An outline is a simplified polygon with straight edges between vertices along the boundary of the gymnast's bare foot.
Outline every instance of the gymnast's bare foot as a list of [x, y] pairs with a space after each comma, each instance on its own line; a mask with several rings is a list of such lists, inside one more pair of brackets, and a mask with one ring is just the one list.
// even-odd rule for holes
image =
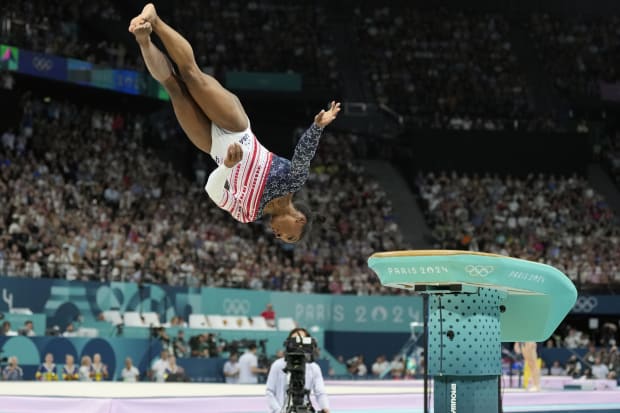
[[152, 32], [152, 24], [147, 21], [143, 21], [145, 22], [135, 24], [133, 27], [130, 27], [130, 31], [135, 35], [136, 41], [140, 44], [147, 44], [150, 40], [150, 35]]
[[159, 21], [154, 5], [152, 3], [148, 3], [144, 8], [141, 14], [133, 18], [130, 23], [128, 30], [132, 33], [134, 33], [134, 30], [140, 25], [145, 23], [149, 23], [151, 27], [151, 31]]
[[159, 22], [159, 18], [156, 11], [155, 7], [152, 3], [148, 3], [143, 9], [139, 17], [148, 22], [151, 23], [152, 27], [155, 28], [155, 27]]

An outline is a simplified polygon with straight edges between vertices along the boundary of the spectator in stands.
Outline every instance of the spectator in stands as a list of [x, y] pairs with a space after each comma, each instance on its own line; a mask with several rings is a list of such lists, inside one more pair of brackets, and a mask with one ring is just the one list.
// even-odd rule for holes
[[157, 339], [161, 342], [162, 348], [169, 349], [169, 351], [173, 351], [173, 342], [164, 327], [151, 327], [151, 333], [153, 337]]
[[239, 379], [239, 371], [238, 354], [234, 352], [230, 354], [229, 359], [225, 363], [223, 367], [223, 373], [225, 377], [225, 382], [230, 384], [234, 384], [238, 383]]
[[600, 345], [604, 347], [604, 348], [616, 346], [616, 337], [618, 330], [618, 328], [616, 324], [609, 322], [605, 322], [602, 326], [600, 339], [599, 341]]
[[2, 376], [3, 380], [12, 381], [18, 381], [23, 379], [23, 371], [18, 364], [18, 360], [16, 356], [10, 356], [8, 359], [8, 363], [6, 367], [2, 370]]
[[79, 368], [75, 364], [73, 355], [67, 354], [65, 357], [65, 364], [62, 370], [62, 379], [65, 381], [75, 381], [79, 380]]
[[365, 363], [365, 358], [363, 354], [360, 354], [358, 357], [357, 370], [355, 374], [359, 377], [365, 377], [369, 374], [368, 373], [367, 367]]
[[276, 327], [276, 315], [274, 310], [272, 304], [269, 303], [260, 315], [265, 319], [266, 323], [269, 327]]
[[188, 326], [187, 322], [184, 321], [181, 317], [177, 316], [173, 316], [170, 321], [169, 323], [164, 324], [164, 327], [180, 327], [187, 328]]
[[592, 373], [592, 369], [588, 367], [586, 368], [585, 368], [582, 374], [578, 379], [582, 380], [589, 379], [593, 379], [594, 377]]
[[139, 371], [133, 364], [131, 357], [126, 357], [124, 367], [121, 372], [121, 380], [124, 382], [135, 382], [139, 381], [140, 375]]
[[617, 346], [614, 345], [610, 348], [608, 364], [609, 369], [609, 373], [608, 377], [611, 379], [617, 379], [620, 375], [620, 355]]
[[391, 376], [395, 379], [402, 378], [404, 374], [405, 370], [405, 364], [401, 355], [400, 354], [396, 354], [390, 364]]
[[607, 379], [609, 372], [608, 366], [604, 364], [601, 357], [597, 356], [592, 366], [591, 370], [593, 378], [598, 379]]
[[549, 374], [552, 376], [561, 376], [565, 375], [565, 369], [561, 364], [559, 360], [555, 360], [552, 365], [549, 369]]
[[76, 330], [75, 332], [75, 328], [73, 323], [69, 323], [66, 328], [62, 335], [64, 337], [77, 337], [78, 335]]
[[566, 364], [566, 372], [565, 374], [574, 378], [580, 377], [582, 372], [582, 365], [580, 361], [578, 359], [576, 355], [572, 355], [569, 359]]
[[582, 334], [575, 329], [576, 328], [571, 328], [569, 331], [568, 335], [565, 337], [564, 342], [564, 346], [569, 349], [575, 349], [579, 347], [580, 347], [581, 339], [580, 334]]
[[190, 337], [189, 344], [191, 357], [209, 357], [208, 336], [207, 332]]
[[79, 370], [79, 381], [83, 381], [88, 382], [93, 381], [92, 366], [92, 362], [90, 356], [84, 355], [81, 360], [81, 364]]
[[186, 377], [184, 368], [176, 364], [176, 358], [173, 354], [168, 357], [168, 366], [164, 372], [164, 381], [169, 382], [173, 382], [186, 381]]
[[591, 365], [595, 363], [596, 358], [598, 357], [600, 353], [593, 344], [588, 347], [588, 351], [583, 357], [583, 361], [584, 359], [586, 363], [591, 364]]
[[219, 343], [216, 333], [206, 333], [206, 339], [205, 344], [207, 348], [207, 353], [206, 357], [218, 357], [224, 347], [220, 341]]
[[165, 373], [169, 366], [168, 357], [169, 359], [169, 354], [167, 350], [162, 350], [158, 359], [154, 361], [151, 367], [151, 374], [153, 379], [158, 382], [165, 382]]
[[178, 330], [176, 336], [173, 341], [173, 349], [174, 354], [177, 358], [181, 358], [188, 357], [190, 354], [189, 347], [185, 340], [184, 335], [184, 330]]
[[125, 357], [125, 365], [121, 371], [120, 380], [129, 383], [134, 383], [140, 380], [140, 371], [137, 367], [133, 365], [133, 360], [129, 357]]
[[420, 355], [416, 372], [418, 376], [424, 375], [426, 370], [426, 359], [425, 354], [423, 351]]
[[381, 355], [376, 358], [376, 360], [373, 364], [371, 369], [373, 376], [378, 377], [383, 377], [383, 374], [389, 370], [390, 366], [390, 364], [386, 359], [385, 355]]
[[19, 334], [15, 331], [11, 330], [11, 323], [8, 321], [4, 321], [2, 324], [2, 330], [1, 335], [6, 336], [16, 336]]
[[[196, 62], [192, 47], [182, 36], [164, 22], [157, 14], [153, 4], [148, 3], [139, 15], [130, 22], [129, 31], [135, 35], [147, 67], [152, 76], [168, 91], [179, 123], [194, 145], [204, 152], [210, 154], [218, 166], [210, 175], [205, 188], [211, 199], [222, 209], [229, 212], [232, 217], [242, 223], [254, 222], [264, 215], [270, 215], [270, 225], [275, 237], [287, 243], [297, 243], [307, 232], [312, 222], [309, 208], [293, 200], [293, 195], [302, 189], [308, 177], [310, 164], [315, 154], [323, 129], [335, 119], [340, 109], [340, 104], [332, 101], [328, 109], [320, 111], [314, 118], [313, 124], [301, 137], [291, 161], [275, 156], [268, 151], [253, 137], [248, 118], [238, 98], [225, 89], [215, 78], [202, 72]], [[171, 58], [180, 70], [180, 77], [173, 76], [172, 67], [166, 56], [151, 42], [150, 35], [152, 31], [159, 37]], [[252, 190], [241, 189], [240, 181], [251, 182]], [[230, 178], [232, 172], [239, 174], [239, 180]], [[251, 175], [259, 177], [248, 181]]]
[[15, 85], [15, 79], [11, 74], [10, 72], [6, 71], [2, 71], [1, 74], [0, 83], [0, 87], [1, 87], [6, 90], [13, 90], [13, 89]]
[[31, 320], [28, 320], [24, 322], [24, 327], [19, 331], [20, 335], [22, 335], [30, 337], [36, 336], [36, 334], [34, 330], [33, 323]]
[[258, 374], [267, 374], [267, 368], [258, 367], [257, 348], [256, 344], [253, 342], [248, 345], [247, 349], [239, 359], [238, 366], [239, 364], [239, 375], [238, 384], [254, 384], [258, 383]]
[[102, 362], [100, 353], [96, 353], [93, 355], [92, 370], [92, 376], [94, 381], [98, 381], [107, 380], [109, 375], [107, 365]]
[[[270, 413], [278, 413], [282, 411], [286, 402], [289, 374], [285, 373], [284, 370], [287, 364], [285, 358], [279, 358], [271, 364], [267, 380], [267, 388], [266, 393]], [[305, 364], [305, 379], [304, 383], [305, 389], [313, 393], [320, 409], [326, 413], [330, 412], [328, 398], [325, 390], [322, 372], [318, 364], [314, 362]], [[300, 328], [295, 328], [288, 334], [287, 341], [296, 337], [300, 339], [311, 337], [307, 330]]]
[[364, 362], [364, 356], [361, 354], [352, 358], [347, 361], [347, 366], [349, 373], [355, 376], [361, 377], [365, 377], [367, 374], [367, 368]]
[[42, 381], [54, 381], [58, 380], [57, 371], [57, 367], [54, 362], [54, 356], [50, 353], [45, 354], [45, 361], [39, 366], [35, 375], [35, 379]]
[[415, 354], [410, 354], [406, 359], [406, 368], [405, 375], [407, 378], [411, 378], [415, 377], [418, 372], [418, 362], [417, 358]]

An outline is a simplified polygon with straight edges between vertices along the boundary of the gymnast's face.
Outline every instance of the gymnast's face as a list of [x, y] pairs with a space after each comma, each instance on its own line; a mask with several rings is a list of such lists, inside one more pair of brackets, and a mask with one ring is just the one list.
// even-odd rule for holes
[[271, 227], [276, 238], [288, 243], [294, 243], [299, 241], [302, 231], [307, 221], [305, 215], [298, 211], [294, 214], [284, 214], [272, 216], [271, 221]]

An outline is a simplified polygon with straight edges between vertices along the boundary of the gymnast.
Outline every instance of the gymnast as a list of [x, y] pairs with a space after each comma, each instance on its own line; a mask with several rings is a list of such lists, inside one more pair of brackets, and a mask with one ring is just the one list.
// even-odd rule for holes
[[[306, 204], [293, 202], [293, 194], [301, 189], [308, 176], [310, 163], [316, 151], [322, 130], [334, 120], [340, 110], [340, 104], [332, 100], [327, 110], [321, 110], [315, 117], [313, 123], [301, 137], [297, 144], [291, 161], [277, 156], [263, 147], [252, 132], [250, 122], [239, 99], [224, 87], [213, 77], [201, 72], [195, 60], [192, 48], [188, 41], [168, 25], [158, 16], [154, 5], [149, 3], [144, 8], [142, 13], [130, 21], [129, 31], [134, 34], [149, 72], [166, 90], [170, 97], [176, 117], [182, 128], [194, 145], [211, 156], [218, 166], [209, 176], [205, 189], [211, 199], [221, 208], [229, 212], [234, 219], [244, 223], [253, 222], [265, 215], [271, 216], [270, 225], [276, 238], [288, 243], [296, 243], [308, 233], [312, 220], [312, 215]], [[167, 57], [150, 40], [152, 31], [158, 36], [179, 70], [178, 76]]]
[[514, 347], [515, 353], [522, 355], [526, 364], [529, 368], [532, 386], [528, 390], [536, 392], [541, 390], [540, 382], [541, 378], [541, 372], [538, 363], [537, 346], [537, 342], [515, 342]]

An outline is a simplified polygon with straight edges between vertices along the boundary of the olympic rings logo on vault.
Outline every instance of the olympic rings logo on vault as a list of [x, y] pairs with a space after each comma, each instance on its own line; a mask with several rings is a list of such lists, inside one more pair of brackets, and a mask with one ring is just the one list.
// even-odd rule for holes
[[474, 265], [468, 265], [465, 267], [465, 271], [469, 276], [474, 277], [479, 277], [483, 278], [486, 277], [491, 274], [494, 270], [494, 266]]

